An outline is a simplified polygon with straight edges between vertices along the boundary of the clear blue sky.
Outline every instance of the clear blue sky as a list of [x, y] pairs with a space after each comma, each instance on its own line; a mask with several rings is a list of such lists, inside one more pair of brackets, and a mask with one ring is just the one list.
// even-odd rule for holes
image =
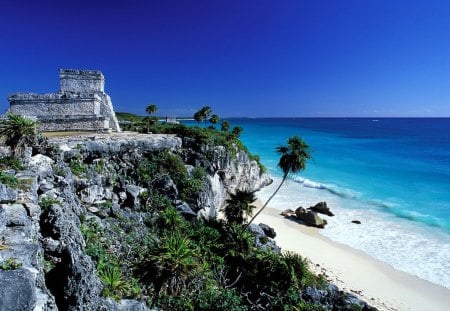
[[127, 111], [144, 114], [146, 105], [156, 102], [161, 115], [190, 115], [203, 105], [209, 105], [221, 116], [277, 117], [366, 116], [450, 116], [450, 2], [429, 0], [363, 0], [276, 0], [197, 0], [189, 1], [161, 0], [48, 1], [1, 0], [0, 12], [0, 107], [2, 112], [8, 107], [7, 94], [19, 91], [54, 92], [59, 89], [58, 68], [99, 69], [106, 76], [106, 90], [111, 96], [117, 111]]

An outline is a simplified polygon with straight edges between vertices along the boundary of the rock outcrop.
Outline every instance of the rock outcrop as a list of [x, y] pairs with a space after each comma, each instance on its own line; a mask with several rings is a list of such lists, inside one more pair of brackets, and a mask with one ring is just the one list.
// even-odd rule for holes
[[[50, 139], [48, 147], [38, 148], [28, 162], [28, 170], [16, 173], [15, 177], [22, 181], [26, 188], [15, 190], [0, 184], [0, 263], [10, 261], [19, 265], [11, 271], [0, 269], [0, 310], [149, 310], [142, 302], [127, 299], [116, 302], [101, 296], [103, 286], [96, 272], [96, 265], [84, 250], [86, 242], [81, 230], [81, 218], [101, 219], [114, 214], [138, 225], [145, 222], [145, 216], [140, 210], [141, 199], [144, 189], [138, 185], [134, 176], [137, 163], [148, 154], [161, 151], [182, 152], [189, 153], [183, 147], [182, 140], [174, 135], [146, 135], [133, 133], [113, 134], [94, 134]], [[227, 191], [237, 188], [257, 189], [271, 181], [266, 175], [260, 174], [258, 165], [244, 153], [231, 155], [221, 148], [217, 148], [217, 157], [212, 161], [203, 162], [208, 171], [206, 187], [201, 193], [195, 210], [185, 202], [176, 200], [176, 209], [186, 217], [214, 216], [227, 197]], [[174, 200], [178, 195], [177, 186], [165, 174], [154, 184]], [[205, 204], [206, 208], [197, 209]]]
[[[207, 151], [212, 155], [206, 166], [213, 174], [208, 177], [209, 182], [207, 187], [200, 197], [200, 204], [202, 208], [201, 214], [206, 217], [211, 218], [215, 218], [219, 210], [223, 205], [228, 196], [229, 192], [233, 193], [237, 189], [246, 189], [252, 191], [260, 190], [265, 186], [270, 184], [272, 181], [268, 175], [264, 173], [262, 174], [256, 161], [250, 160], [247, 153], [240, 151], [237, 155], [231, 154], [222, 146], [219, 146]], [[204, 157], [196, 155], [198, 158], [194, 160], [193, 165], [197, 165], [202, 162]]]

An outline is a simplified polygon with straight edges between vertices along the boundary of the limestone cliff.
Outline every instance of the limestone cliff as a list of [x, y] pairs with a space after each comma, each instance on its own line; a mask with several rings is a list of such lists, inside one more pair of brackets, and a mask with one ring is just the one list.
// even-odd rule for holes
[[230, 154], [225, 148], [215, 147], [208, 158], [185, 147], [181, 139], [172, 135], [145, 135], [129, 134], [95, 135], [52, 139], [47, 147], [35, 150], [25, 169], [20, 171], [8, 170], [19, 180], [20, 188], [15, 190], [0, 183], [0, 262], [9, 262], [10, 266], [0, 269], [0, 310], [148, 310], [144, 303], [134, 300], [124, 300], [116, 301], [102, 297], [102, 284], [97, 274], [94, 262], [85, 252], [86, 240], [81, 230], [82, 222], [87, 219], [97, 219], [105, 228], [109, 228], [105, 218], [114, 217], [131, 220], [131, 226], [145, 228], [144, 223], [148, 217], [141, 208], [143, 194], [147, 189], [137, 178], [136, 171], [139, 164], [144, 158], [166, 151], [182, 154], [189, 170], [198, 165], [204, 167], [207, 172], [204, 188], [196, 201], [190, 205], [177, 199], [178, 191], [171, 180], [163, 180], [161, 188], [169, 194], [173, 192], [180, 212], [198, 216], [215, 216], [227, 196], [227, 192], [239, 188], [257, 190], [270, 182], [268, 176], [261, 173], [256, 162], [250, 160], [245, 152]]

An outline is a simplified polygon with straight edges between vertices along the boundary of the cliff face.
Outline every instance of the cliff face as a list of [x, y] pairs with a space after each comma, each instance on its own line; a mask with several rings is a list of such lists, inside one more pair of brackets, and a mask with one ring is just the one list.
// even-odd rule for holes
[[110, 218], [127, 220], [139, 236], [147, 230], [144, 224], [149, 217], [142, 208], [144, 201], [150, 199], [145, 185], [139, 179], [138, 167], [146, 159], [157, 156], [162, 152], [180, 153], [185, 161], [188, 172], [201, 165], [207, 172], [202, 190], [190, 204], [179, 200], [179, 190], [167, 175], [151, 182], [173, 199], [179, 211], [188, 215], [215, 217], [227, 196], [227, 192], [239, 189], [256, 190], [271, 182], [267, 175], [261, 173], [256, 161], [250, 161], [246, 153], [230, 154], [221, 146], [209, 151], [209, 158], [184, 148], [181, 139], [171, 135], [112, 134], [52, 139], [49, 147], [41, 150], [30, 158], [26, 169], [21, 171], [8, 170], [19, 180], [19, 190], [0, 184], [0, 262], [9, 262], [0, 272], [0, 310], [147, 310], [144, 304], [135, 300], [124, 300], [116, 301], [102, 297], [102, 284], [96, 272], [95, 264], [85, 250], [87, 241], [81, 229], [85, 221], [96, 218], [104, 230], [111, 230]]
[[204, 192], [202, 192], [200, 199], [200, 204], [202, 207], [201, 214], [206, 217], [216, 217], [218, 212], [218, 208], [222, 207], [225, 201], [228, 196], [228, 192], [234, 192], [235, 189], [246, 189], [250, 191], [256, 191], [271, 183], [272, 181], [267, 174], [261, 172], [260, 168], [256, 162], [250, 160], [247, 153], [240, 151], [236, 154], [230, 155], [223, 146], [218, 146], [212, 150], [212, 158], [210, 166], [215, 173], [208, 176], [208, 185]]

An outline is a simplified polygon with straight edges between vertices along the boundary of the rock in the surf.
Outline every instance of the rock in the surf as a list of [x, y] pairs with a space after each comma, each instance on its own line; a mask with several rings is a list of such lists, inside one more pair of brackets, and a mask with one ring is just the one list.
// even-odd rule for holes
[[334, 216], [334, 215], [328, 207], [326, 202], [320, 202], [315, 205], [310, 207], [309, 209], [312, 211], [330, 216]]
[[295, 213], [298, 220], [304, 222], [306, 225], [320, 228], [324, 228], [327, 223], [326, 220], [323, 219], [317, 215], [317, 213], [310, 210], [307, 210], [302, 207], [300, 207], [296, 209]]

